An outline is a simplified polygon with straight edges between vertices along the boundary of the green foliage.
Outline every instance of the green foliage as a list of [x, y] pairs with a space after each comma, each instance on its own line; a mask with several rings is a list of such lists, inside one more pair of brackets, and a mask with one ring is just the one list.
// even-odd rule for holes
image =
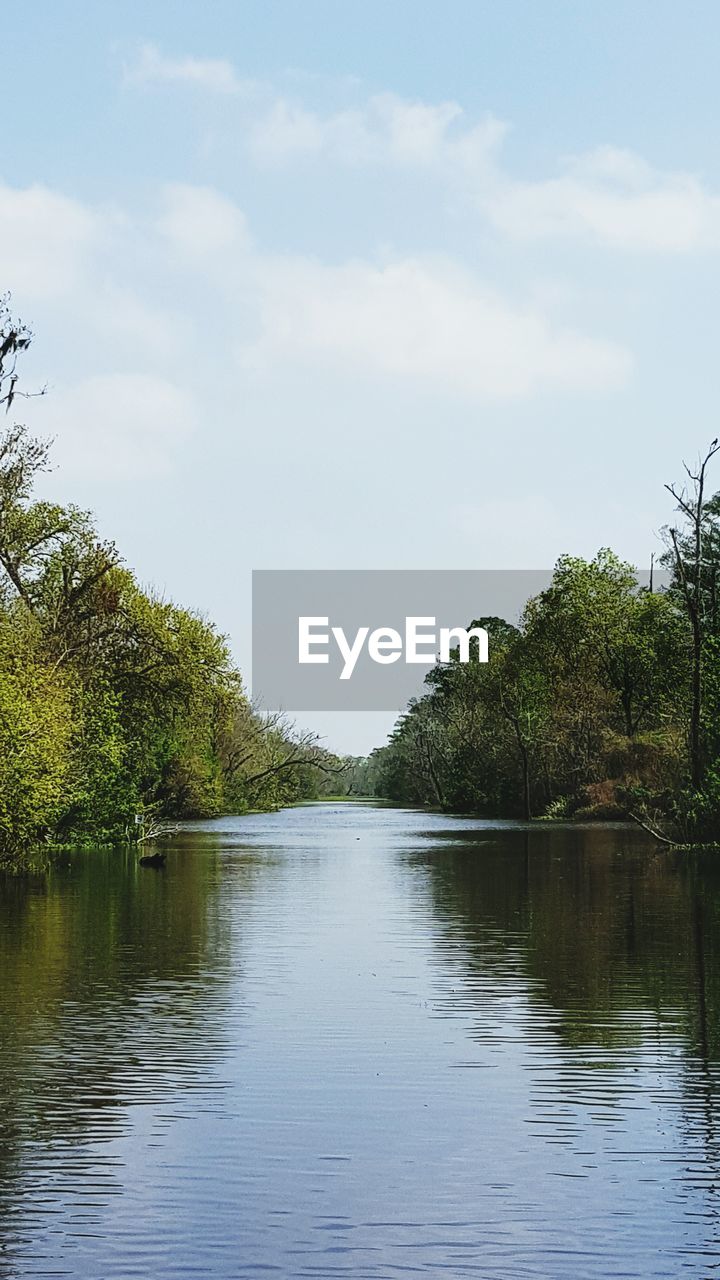
[[[141, 589], [112, 544], [100, 541], [89, 513], [32, 498], [35, 479], [47, 466], [48, 446], [14, 425], [0, 435], [0, 858], [19, 860], [40, 843], [119, 840], [134, 836], [137, 814], [165, 817], [211, 816], [229, 808], [276, 807], [313, 793], [319, 777], [342, 767], [308, 735], [297, 735], [290, 726], [262, 718], [249, 707], [225, 640], [205, 618]], [[16, 390], [15, 360], [31, 341], [26, 329], [12, 323], [6, 306], [0, 303], [0, 403], [9, 408]]]
[[70, 687], [67, 677], [45, 659], [36, 629], [6, 616], [0, 619], [0, 858], [7, 859], [18, 847], [23, 848], [44, 838], [54, 829], [63, 811], [71, 766], [71, 753], [76, 724]]
[[591, 816], [620, 816], [639, 787], [649, 803], [662, 806], [669, 815], [688, 782], [687, 741], [690, 667], [687, 622], [673, 592], [655, 593], [637, 587], [633, 568], [604, 548], [591, 562], [565, 555], [558, 561], [550, 587], [528, 602], [518, 629], [496, 619], [481, 619], [489, 634], [489, 663], [437, 665], [427, 676], [427, 693], [400, 719], [388, 746], [374, 755], [376, 792], [399, 801], [436, 805], [462, 812], [557, 816], [576, 812]]

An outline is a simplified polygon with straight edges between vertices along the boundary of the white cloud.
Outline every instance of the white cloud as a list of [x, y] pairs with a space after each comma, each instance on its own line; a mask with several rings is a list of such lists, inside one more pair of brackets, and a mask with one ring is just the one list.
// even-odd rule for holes
[[182, 260], [213, 257], [215, 270], [204, 278], [229, 311], [244, 367], [275, 372], [285, 363], [349, 370], [368, 378], [380, 376], [478, 399], [515, 399], [545, 388], [562, 390], [616, 387], [630, 373], [630, 355], [619, 345], [550, 321], [540, 305], [509, 301], [448, 260], [396, 258], [382, 265], [364, 259], [332, 267], [307, 257], [268, 254], [252, 244], [244, 218], [234, 203], [209, 188], [172, 185], [164, 190], [164, 211], [156, 227]]
[[190, 392], [161, 377], [135, 373], [114, 373], [90, 376], [70, 386], [56, 388], [44, 404], [43, 431], [56, 437], [54, 455], [63, 468], [75, 474], [112, 477], [136, 475], [139, 479], [164, 473], [172, 467], [175, 455], [196, 428], [197, 415]]
[[563, 162], [558, 172], [529, 181], [503, 163], [502, 144], [510, 126], [491, 115], [473, 123], [456, 101], [428, 103], [389, 93], [374, 94], [356, 106], [321, 112], [292, 99], [270, 86], [243, 79], [227, 59], [169, 58], [152, 45], [144, 45], [126, 78], [141, 83], [193, 85], [210, 93], [244, 96], [244, 115], [232, 123], [256, 162], [266, 166], [310, 160], [351, 167], [376, 166], [422, 171], [454, 196], [460, 195], [497, 230], [510, 237], [529, 241], [552, 237], [578, 238], [623, 250], [676, 253], [720, 247], [720, 196], [708, 189], [695, 174], [655, 169], [633, 152], [610, 146], [597, 147]]
[[547, 236], [584, 237], [602, 244], [628, 250], [677, 252], [720, 248], [720, 197], [707, 191], [692, 174], [657, 172], [631, 151], [603, 147], [569, 161], [562, 176], [534, 182], [512, 180], [498, 169], [485, 189], [477, 188], [476, 197], [480, 208], [503, 233], [525, 239], [536, 239]]
[[456, 101], [428, 103], [389, 93], [373, 94], [357, 106], [322, 112], [307, 107], [268, 86], [240, 78], [232, 64], [224, 59], [168, 58], [152, 45], [144, 45], [126, 78], [141, 83], [192, 85], [215, 94], [244, 95], [245, 114], [234, 123], [254, 160], [263, 166], [310, 160], [351, 167], [380, 166], [424, 172], [455, 196], [459, 194], [497, 230], [510, 237], [529, 241], [552, 237], [579, 238], [622, 250], [675, 253], [720, 247], [720, 199], [693, 174], [655, 169], [633, 152], [610, 146], [597, 147], [563, 162], [558, 173], [527, 181], [503, 163], [502, 144], [510, 126], [491, 115], [473, 123]]
[[68, 354], [71, 365], [88, 358], [89, 349], [104, 342], [121, 361], [141, 350], [147, 361], [164, 359], [176, 343], [180, 326], [176, 313], [162, 308], [158, 295], [132, 286], [129, 265], [149, 253], [136, 220], [115, 206], [94, 207], [38, 184], [24, 189], [0, 184], [0, 293], [10, 293], [12, 309], [34, 328], [54, 315], [73, 337]]
[[158, 230], [179, 253], [200, 258], [210, 254], [232, 253], [249, 245], [249, 236], [244, 216], [234, 203], [213, 189], [185, 184], [170, 184], [163, 189], [164, 209], [158, 221]]
[[0, 187], [0, 280], [15, 289], [17, 303], [33, 300], [37, 332], [53, 331], [64, 353], [63, 382], [55, 371], [37, 429], [58, 435], [58, 458], [74, 472], [98, 474], [162, 474], [193, 431], [210, 385], [215, 406], [237, 403], [242, 377], [267, 378], [272, 388], [297, 369], [328, 371], [402, 388], [420, 397], [429, 390], [450, 401], [514, 400], [546, 391], [565, 392], [612, 389], [627, 379], [632, 363], [624, 347], [553, 319], [562, 307], [507, 297], [449, 259], [394, 255], [380, 264], [368, 257], [330, 266], [308, 256], [269, 253], [253, 242], [239, 207], [211, 188], [174, 184], [163, 189], [155, 215], [108, 208], [95, 210], [42, 187], [19, 191]]
[[433, 386], [449, 394], [481, 399], [517, 399], [543, 389], [600, 389], [620, 385], [630, 372], [630, 356], [621, 346], [553, 324], [537, 310], [507, 301], [450, 264], [407, 259], [379, 266], [362, 261], [331, 268], [310, 261], [284, 259], [262, 263], [259, 270], [261, 336], [247, 354], [257, 365], [275, 367], [278, 360], [305, 361], [395, 378], [416, 386]]
[[202, 58], [187, 56], [176, 58], [163, 55], [157, 47], [151, 44], [143, 44], [135, 61], [126, 70], [126, 80], [130, 82], [161, 85], [174, 84], [194, 88], [221, 95], [241, 95], [253, 90], [254, 82], [238, 77], [231, 63], [224, 59]]
[[81, 203], [40, 185], [19, 189], [1, 185], [0, 190], [0, 277], [3, 289], [12, 291], [23, 306], [40, 298], [56, 297], [75, 285], [91, 251], [102, 240], [102, 222], [94, 211]]
[[503, 163], [502, 144], [509, 126], [490, 115], [478, 124], [470, 124], [457, 103], [421, 104], [387, 94], [371, 97], [362, 108], [322, 116], [281, 98], [248, 125], [248, 146], [255, 159], [266, 164], [310, 157], [352, 167], [383, 164], [395, 168], [411, 167], [442, 183], [446, 190], [460, 195], [504, 235], [525, 240], [559, 237], [586, 239], [615, 248], [645, 252], [677, 252], [720, 247], [720, 196], [708, 191], [693, 174], [655, 170], [635, 153], [605, 145], [566, 161], [560, 175], [526, 181], [513, 175]]
[[527, 240], [557, 237], [586, 239], [615, 248], [645, 252], [677, 252], [720, 247], [720, 197], [709, 190], [692, 174], [654, 169], [635, 153], [606, 145], [567, 160], [558, 175], [527, 181], [512, 174], [502, 160], [501, 147], [510, 126], [491, 116], [473, 125], [457, 103], [424, 104], [384, 94], [371, 97], [362, 107], [323, 115], [280, 97], [268, 108], [262, 107], [247, 126], [248, 147], [256, 160], [265, 164], [312, 158], [351, 167], [382, 164], [396, 168], [410, 167], [420, 170], [477, 209], [495, 228], [507, 236]]
[[463, 111], [455, 101], [432, 104], [405, 100], [394, 94], [385, 93], [372, 96], [362, 107], [322, 115], [281, 97], [258, 113], [248, 126], [249, 147], [257, 160], [264, 163], [275, 163], [295, 157], [320, 157], [351, 166], [379, 164], [426, 169], [447, 168], [448, 164], [467, 166], [484, 162], [505, 132], [507, 127], [492, 117], [470, 128], [462, 127]]

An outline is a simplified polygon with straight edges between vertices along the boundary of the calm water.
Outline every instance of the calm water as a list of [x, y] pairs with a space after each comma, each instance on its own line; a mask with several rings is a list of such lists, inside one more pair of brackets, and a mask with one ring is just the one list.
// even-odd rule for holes
[[709, 1277], [720, 1269], [720, 863], [660, 853], [641, 833], [620, 828], [532, 829], [362, 805], [324, 805], [190, 826], [169, 847], [165, 870], [139, 869], [132, 855], [100, 852], [78, 856], [43, 880], [2, 882], [0, 894], [0, 1277], [298, 1277], [632, 1277]]

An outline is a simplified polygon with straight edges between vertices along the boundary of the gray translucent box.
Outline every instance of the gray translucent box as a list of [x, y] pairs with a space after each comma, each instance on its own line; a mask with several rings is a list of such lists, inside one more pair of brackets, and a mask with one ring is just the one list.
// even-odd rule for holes
[[340, 627], [348, 639], [356, 638], [359, 628], [393, 628], [404, 640], [408, 618], [434, 618], [437, 635], [442, 627], [466, 627], [475, 619], [494, 615], [516, 624], [528, 599], [549, 585], [552, 571], [496, 570], [459, 571], [331, 570], [307, 571], [262, 570], [253, 572], [252, 697], [268, 708], [289, 711], [400, 711], [410, 698], [421, 693], [425, 674], [437, 656], [437, 648], [423, 665], [406, 662], [405, 646], [397, 660], [383, 664], [373, 661], [365, 643], [349, 679], [340, 679], [346, 664], [332, 635], [327, 645], [314, 645], [312, 653], [327, 652], [328, 663], [302, 664], [299, 659], [299, 618], [328, 618], [327, 628]]

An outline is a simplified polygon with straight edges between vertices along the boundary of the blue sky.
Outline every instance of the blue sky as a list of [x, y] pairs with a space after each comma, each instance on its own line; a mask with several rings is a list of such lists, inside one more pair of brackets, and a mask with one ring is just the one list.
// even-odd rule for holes
[[[285, 2], [80, 4], [63, 0], [5, 13], [5, 121], [0, 174], [0, 279], [37, 333], [27, 377], [50, 383], [50, 396], [26, 406], [31, 426], [56, 437], [56, 469], [46, 489], [91, 507], [143, 580], [216, 617], [246, 669], [249, 657], [249, 576], [251, 568], [548, 568], [563, 550], [591, 556], [604, 543], [645, 565], [671, 509], [662, 485], [717, 432], [718, 261], [720, 246], [717, 59], [720, 7], [710, 3], [374, 3]], [[365, 750], [384, 728], [378, 721], [310, 719], [340, 749]]]

